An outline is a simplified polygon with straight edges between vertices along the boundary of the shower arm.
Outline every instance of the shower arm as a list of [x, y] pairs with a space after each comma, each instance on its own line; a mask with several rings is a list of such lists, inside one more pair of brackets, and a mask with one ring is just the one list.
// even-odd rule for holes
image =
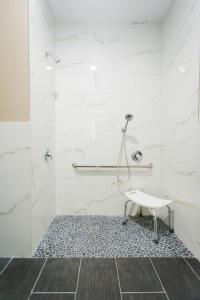
[[48, 57], [52, 57], [52, 58], [57, 65], [61, 60], [59, 59], [61, 58], [55, 57], [55, 55], [53, 53], [46, 52], [45, 55], [48, 59]]

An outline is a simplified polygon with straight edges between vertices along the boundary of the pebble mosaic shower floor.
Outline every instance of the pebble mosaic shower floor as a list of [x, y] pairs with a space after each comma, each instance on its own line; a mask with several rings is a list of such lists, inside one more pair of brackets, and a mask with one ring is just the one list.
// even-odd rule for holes
[[83, 256], [90, 257], [126, 257], [130, 256], [143, 257], [149, 256], [154, 257], [175, 257], [179, 256], [188, 257], [192, 257], [191, 253], [177, 237], [175, 234], [171, 234], [164, 222], [158, 219], [158, 224], [160, 239], [158, 246], [153, 241], [154, 236], [152, 231], [153, 223], [152, 216], [137, 217], [131, 218], [125, 226], [122, 225], [123, 218], [118, 216], [117, 217], [103, 216], [59, 216], [55, 218], [46, 234], [40, 244], [34, 255], [36, 257], [79, 257]]

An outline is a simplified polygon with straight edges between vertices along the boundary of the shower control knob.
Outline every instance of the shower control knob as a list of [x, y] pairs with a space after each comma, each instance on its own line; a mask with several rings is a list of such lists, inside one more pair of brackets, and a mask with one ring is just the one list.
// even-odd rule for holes
[[137, 162], [140, 162], [143, 158], [143, 153], [140, 151], [136, 151], [132, 153], [132, 159]]
[[48, 159], [54, 160], [53, 159], [53, 157], [50, 151], [51, 150], [48, 150], [46, 151], [44, 157], [46, 162]]

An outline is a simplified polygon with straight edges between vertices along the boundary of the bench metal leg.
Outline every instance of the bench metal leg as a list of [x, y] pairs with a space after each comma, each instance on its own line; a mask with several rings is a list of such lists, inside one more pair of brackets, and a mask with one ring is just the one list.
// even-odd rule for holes
[[154, 209], [151, 209], [153, 216], [154, 230], [154, 241], [157, 245], [159, 242], [158, 232], [157, 221], [157, 217], [156, 213]]
[[142, 207], [141, 205], [139, 208], [139, 217], [142, 217], [143, 216], [143, 212]]
[[168, 210], [169, 225], [169, 229], [170, 233], [174, 233], [173, 222], [173, 214], [171, 209], [170, 206], [167, 206]]
[[125, 226], [128, 221], [127, 214], [127, 206], [128, 202], [132, 201], [131, 200], [127, 200], [124, 205], [124, 221], [122, 222], [123, 226], [124, 224]]

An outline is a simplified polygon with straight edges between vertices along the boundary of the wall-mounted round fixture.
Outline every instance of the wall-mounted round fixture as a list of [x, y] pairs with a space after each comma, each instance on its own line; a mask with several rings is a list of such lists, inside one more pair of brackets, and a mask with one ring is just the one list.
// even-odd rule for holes
[[138, 151], [133, 152], [131, 157], [132, 157], [133, 160], [137, 162], [140, 162], [143, 158], [143, 153], [142, 152], [137, 150]]

